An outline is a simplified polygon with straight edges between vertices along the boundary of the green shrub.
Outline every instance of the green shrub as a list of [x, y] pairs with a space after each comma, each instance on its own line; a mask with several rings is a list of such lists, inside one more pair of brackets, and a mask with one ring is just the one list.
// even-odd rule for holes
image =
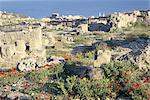
[[127, 64], [118, 62], [112, 62], [108, 64], [103, 66], [103, 67], [105, 74], [106, 78], [109, 78], [116, 77], [116, 78], [120, 76], [118, 75], [122, 75], [120, 74], [131, 69], [131, 66]]
[[53, 78], [59, 79], [59, 74], [60, 76], [63, 71], [63, 64], [61, 64], [54, 67], [55, 68], [47, 69], [40, 69], [40, 70], [36, 72], [37, 71], [33, 72], [29, 72], [26, 74], [27, 75], [25, 76], [30, 78], [30, 81], [40, 83], [45, 83], [49, 81], [51, 79], [55, 79]]
[[77, 81], [75, 85], [74, 86], [74, 92], [82, 98], [87, 99], [91, 97], [92, 97], [93, 94], [92, 85], [91, 81], [86, 79], [77, 79]]

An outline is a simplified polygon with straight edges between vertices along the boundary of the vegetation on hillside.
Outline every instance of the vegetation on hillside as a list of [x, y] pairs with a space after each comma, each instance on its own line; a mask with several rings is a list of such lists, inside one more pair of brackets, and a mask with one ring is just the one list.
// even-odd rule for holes
[[72, 61], [68, 61], [64, 64], [55, 66], [55, 67], [47, 69], [42, 69], [37, 71], [33, 71], [22, 74], [15, 74], [9, 75], [2, 77], [0, 77], [6, 80], [1, 81], [1, 86], [3, 85], [10, 84], [8, 85], [13, 84], [17, 81], [19, 77], [23, 77], [28, 79], [28, 81], [34, 83], [34, 85], [32, 88], [26, 89], [22, 92], [29, 94], [29, 95], [33, 94], [35, 94], [31, 97], [36, 98], [40, 93], [45, 92], [51, 94], [51, 98], [57, 98], [84, 99], [95, 99], [99, 98], [103, 99], [110, 98], [114, 99], [120, 97], [126, 97], [131, 98], [135, 100], [148, 99], [150, 96], [150, 91], [149, 86], [150, 88], [150, 82], [149, 71], [145, 72], [136, 68], [137, 67], [127, 64], [125, 64], [117, 62], [112, 62], [108, 64], [103, 66], [104, 74], [103, 78], [98, 80], [94, 80], [89, 78], [87, 75], [83, 76], [76, 75], [77, 72], [74, 72], [80, 70], [78, 66]]

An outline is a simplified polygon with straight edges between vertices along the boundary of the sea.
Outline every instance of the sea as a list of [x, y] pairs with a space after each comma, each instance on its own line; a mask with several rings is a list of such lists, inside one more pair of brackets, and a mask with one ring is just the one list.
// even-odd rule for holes
[[16, 13], [36, 18], [40, 18], [47, 17], [51, 16], [52, 13], [58, 13], [61, 15], [79, 15], [89, 17], [87, 16], [91, 16], [106, 15], [115, 12], [123, 12], [137, 10], [145, 10], [150, 9], [150, 0], [0, 0], [0, 11], [3, 11]]

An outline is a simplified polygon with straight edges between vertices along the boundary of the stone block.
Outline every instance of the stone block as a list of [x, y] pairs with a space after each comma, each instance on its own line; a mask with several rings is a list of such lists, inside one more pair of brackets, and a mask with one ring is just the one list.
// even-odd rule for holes
[[102, 51], [98, 51], [99, 53], [97, 58], [94, 62], [94, 67], [99, 67], [103, 65], [104, 64], [108, 64], [111, 60], [111, 51], [107, 50], [103, 51], [102, 53]]
[[25, 42], [24, 40], [18, 40], [15, 42], [16, 50], [16, 51], [23, 52], [25, 52], [26, 49]]
[[14, 56], [14, 54], [16, 50], [15, 51], [15, 46], [13, 45], [3, 45], [1, 48], [1, 52], [2, 58], [3, 58], [11, 57], [13, 54]]

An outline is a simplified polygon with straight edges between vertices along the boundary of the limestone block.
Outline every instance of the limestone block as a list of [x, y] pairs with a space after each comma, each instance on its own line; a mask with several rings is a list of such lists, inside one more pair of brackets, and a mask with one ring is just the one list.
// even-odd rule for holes
[[35, 30], [31, 31], [30, 35], [31, 33], [31, 38], [38, 39], [36, 40], [41, 40], [42, 38], [41, 28], [36, 28], [38, 29], [33, 29]]
[[99, 67], [104, 64], [108, 64], [111, 60], [111, 51], [107, 50], [103, 51], [105, 52], [99, 51], [97, 52], [101, 53], [97, 56], [99, 57], [94, 61], [94, 67]]
[[49, 40], [47, 38], [43, 38], [42, 40], [42, 44], [43, 46], [47, 46], [49, 44]]
[[5, 45], [1, 47], [2, 58], [12, 57], [10, 56], [14, 55], [15, 51], [15, 46], [13, 45]]
[[53, 46], [56, 42], [55, 36], [56, 38], [55, 34], [57, 33], [50, 32], [48, 33], [46, 33], [46, 34], [51, 42], [51, 43]]
[[30, 50], [32, 51], [37, 50], [41, 50], [42, 48], [42, 41], [37, 39], [38, 40], [34, 39], [31, 39], [29, 42]]
[[25, 42], [24, 40], [18, 40], [15, 42], [16, 50], [16, 51], [23, 52], [25, 52], [26, 49]]
[[34, 29], [30, 34], [31, 37], [30, 38], [29, 44], [31, 49], [31, 51], [38, 49], [39, 51], [42, 47], [42, 35], [41, 30], [39, 27], [38, 29]]
[[88, 32], [88, 24], [81, 24], [79, 27], [82, 32]]

